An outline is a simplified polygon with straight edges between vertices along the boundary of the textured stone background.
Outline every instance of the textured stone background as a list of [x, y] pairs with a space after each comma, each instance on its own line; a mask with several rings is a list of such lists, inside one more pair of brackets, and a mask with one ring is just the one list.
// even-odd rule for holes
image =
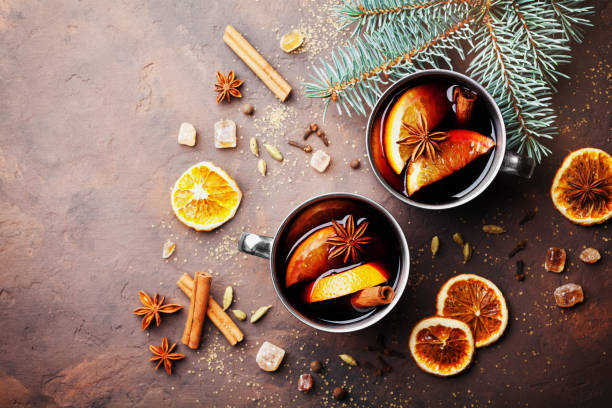
[[[462, 208], [443, 212], [429, 212], [408, 207], [391, 197], [378, 183], [363, 158], [361, 170], [351, 171], [346, 163], [354, 157], [364, 157], [364, 119], [329, 115], [325, 128], [331, 139], [332, 167], [322, 176], [306, 166], [309, 157], [284, 145], [284, 132], [321, 118], [321, 105], [305, 98], [300, 86], [313, 59], [325, 53], [326, 43], [341, 37], [324, 24], [328, 11], [316, 2], [198, 1], [0, 0], [0, 326], [0, 406], [233, 406], [332, 406], [331, 389], [337, 385], [348, 386], [350, 398], [342, 406], [601, 406], [612, 397], [609, 385], [612, 291], [610, 225], [587, 228], [572, 225], [554, 211], [547, 192], [554, 173], [567, 151], [589, 145], [612, 151], [610, 139], [610, 27], [612, 2], [600, 1], [583, 45], [574, 47], [573, 62], [562, 69], [573, 79], [560, 81], [555, 101], [561, 133], [550, 146], [554, 153], [543, 161], [531, 182], [501, 175], [482, 197]], [[316, 194], [338, 190], [362, 193], [386, 206], [403, 225], [413, 256], [409, 288], [396, 309], [376, 327], [349, 335], [332, 335], [311, 330], [290, 316], [274, 295], [265, 261], [235, 253], [236, 241], [242, 229], [271, 234], [290, 208]], [[388, 358], [394, 372], [377, 379], [365, 368], [347, 368], [335, 355], [349, 352], [360, 361], [377, 363], [375, 354], [363, 350], [382, 331], [392, 347], [405, 352], [410, 329], [417, 320], [433, 313], [435, 292], [448, 277], [461, 272], [474, 272], [494, 280], [507, 296], [512, 319], [501, 341], [477, 353], [473, 367], [463, 375], [443, 380], [420, 372], [411, 360]], [[179, 345], [188, 358], [176, 364], [172, 377], [153, 369], [147, 345], [160, 343], [163, 336], [179, 342], [186, 312], [164, 316], [161, 327], [141, 332], [139, 319], [130, 312], [139, 305], [137, 291], [158, 292], [183, 305], [189, 304], [174, 283], [182, 273], [211, 269], [214, 274], [213, 292], [217, 298], [230, 283], [238, 295], [236, 306], [248, 312], [268, 303], [274, 307], [258, 324], [241, 323], [247, 341], [231, 349], [215, 328], [207, 323], [201, 349], [195, 353]], [[235, 219], [213, 233], [197, 233], [181, 225], [170, 211], [169, 194], [172, 184], [186, 168], [202, 159], [217, 162], [236, 178], [246, 196]], [[284, 108], [221, 41], [222, 31], [229, 22], [246, 35], [293, 85], [295, 92]], [[212, 89], [215, 71], [232, 69], [245, 81], [243, 100], [256, 105], [254, 119], [238, 113], [241, 102], [216, 106]], [[270, 176], [261, 178], [247, 146], [248, 137], [255, 135], [280, 145], [288, 158], [283, 165], [269, 161]], [[271, 374], [260, 371], [253, 360], [260, 343], [266, 339], [285, 348], [289, 352], [279, 372]], [[212, 143], [213, 122], [232, 117], [239, 125], [239, 148], [231, 151], [215, 150]], [[585, 289], [585, 303], [568, 311], [556, 308], [551, 291], [566, 282], [579, 282]], [[308, 30], [311, 41], [303, 54], [285, 55], [278, 48], [277, 36], [298, 25]], [[568, 250], [568, 269], [559, 276], [543, 271], [545, 250], [553, 244]], [[297, 379], [314, 357], [325, 362], [325, 371], [315, 377], [315, 391], [303, 396], [296, 389]], [[514, 262], [505, 255], [520, 238], [528, 239], [528, 247], [520, 256], [528, 268], [525, 282], [514, 281]], [[449, 235], [459, 230], [476, 248], [473, 260], [464, 266]], [[200, 134], [194, 149], [176, 144], [176, 132], [181, 121], [194, 123]], [[585, 245], [600, 249], [604, 258], [596, 265], [584, 265], [576, 256]], [[509, 234], [486, 237], [479, 228], [484, 221], [507, 226]], [[168, 261], [161, 260], [161, 246], [168, 237], [177, 241], [177, 253]], [[443, 238], [439, 257], [432, 261], [426, 246], [434, 233]], [[536, 219], [521, 228], [517, 223], [526, 210], [538, 208]], [[283, 118], [274, 128], [265, 120], [271, 116]]]

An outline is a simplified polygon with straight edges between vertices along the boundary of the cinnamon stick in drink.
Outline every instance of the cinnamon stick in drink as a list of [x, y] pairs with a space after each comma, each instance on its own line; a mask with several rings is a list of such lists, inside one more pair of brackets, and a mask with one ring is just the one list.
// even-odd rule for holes
[[393, 288], [389, 286], [376, 286], [374, 287], [366, 288], [352, 295], [351, 302], [354, 307], [361, 308], [374, 307], [384, 305], [391, 303], [395, 295]]
[[182, 342], [192, 349], [198, 349], [200, 342], [201, 334], [208, 306], [211, 282], [212, 278], [210, 274], [203, 272], [197, 272], [193, 281], [193, 286], [188, 315], [182, 339]]
[[[206, 314], [208, 318], [221, 332], [225, 336], [229, 343], [233, 346], [244, 339], [244, 335], [242, 332], [230, 317], [222, 309], [220, 305], [216, 302], [212, 296], [209, 296]], [[194, 288], [194, 282], [190, 276], [185, 272], [177, 282], [177, 286], [191, 299]]]
[[453, 99], [456, 104], [456, 110], [457, 122], [460, 128], [465, 128], [468, 126], [471, 119], [472, 111], [477, 98], [477, 94], [469, 89], [462, 87], [456, 87], [453, 92]]

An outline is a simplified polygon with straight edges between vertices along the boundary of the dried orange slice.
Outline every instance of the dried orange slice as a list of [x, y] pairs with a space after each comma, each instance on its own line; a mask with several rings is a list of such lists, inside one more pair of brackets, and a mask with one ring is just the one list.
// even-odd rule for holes
[[232, 218], [238, 209], [242, 196], [241, 192], [237, 184], [224, 170], [210, 162], [203, 161], [193, 166], [180, 176], [174, 186], [171, 196], [171, 201], [173, 210], [178, 219], [186, 225], [200, 231], [209, 231], [218, 227]]
[[297, 49], [303, 44], [304, 38], [303, 34], [298, 30], [294, 30], [284, 35], [283, 35], [280, 41], [280, 47], [284, 52], [289, 53]]
[[357, 292], [363, 289], [375, 286], [385, 282], [389, 279], [389, 275], [385, 268], [380, 264], [376, 262], [370, 262], [345, 271], [324, 277], [310, 284], [306, 289], [304, 299], [306, 303], [312, 303], [335, 298]]
[[448, 280], [442, 287], [438, 293], [437, 300], [437, 315], [444, 316], [460, 320], [468, 324], [474, 336], [476, 347], [483, 347], [496, 341], [503, 334], [508, 322], [508, 312], [505, 300], [499, 288], [489, 280], [473, 274], [460, 274]]
[[553, 203], [560, 213], [574, 223], [586, 226], [603, 223], [612, 217], [612, 157], [605, 151], [594, 148], [583, 148], [570, 153], [564, 160], [557, 172], [553, 181], [550, 192]]
[[472, 360], [475, 348], [473, 335], [468, 325], [461, 321], [445, 317], [435, 316], [421, 320], [412, 330], [409, 342], [410, 351], [418, 366], [426, 372], [440, 376], [448, 376], [457, 374], [467, 368]]

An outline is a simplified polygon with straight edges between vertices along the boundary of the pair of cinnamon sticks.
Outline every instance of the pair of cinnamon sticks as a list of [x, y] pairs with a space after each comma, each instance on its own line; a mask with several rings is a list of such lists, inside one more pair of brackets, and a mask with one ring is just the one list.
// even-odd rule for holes
[[212, 281], [212, 276], [204, 272], [197, 272], [193, 279], [185, 272], [177, 282], [177, 286], [190, 298], [190, 305], [186, 324], [182, 339], [182, 342], [192, 349], [197, 349], [200, 344], [202, 328], [206, 317], [218, 328], [232, 346], [233, 346], [244, 339], [244, 334], [229, 316], [223, 311], [221, 307], [210, 294], [210, 288]]

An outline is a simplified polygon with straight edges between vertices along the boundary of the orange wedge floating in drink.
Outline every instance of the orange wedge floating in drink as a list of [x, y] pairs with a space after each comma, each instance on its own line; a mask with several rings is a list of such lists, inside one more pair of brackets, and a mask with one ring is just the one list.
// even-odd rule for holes
[[416, 86], [404, 92], [392, 106], [385, 121], [383, 141], [384, 154], [390, 166], [397, 174], [401, 173], [411, 154], [412, 147], [396, 143], [405, 137], [402, 124], [417, 125], [421, 113], [426, 120], [428, 129], [434, 129], [442, 120], [450, 110], [451, 105], [446, 96], [446, 87], [441, 84], [429, 83]]
[[467, 130], [451, 130], [447, 132], [450, 135], [448, 139], [439, 144], [440, 150], [433, 159], [428, 156], [424, 155], [409, 164], [406, 179], [406, 188], [409, 196], [425, 186], [433, 183], [447, 176], [464, 167], [469, 163], [486, 153], [495, 146], [495, 142], [490, 138], [473, 131]]
[[468, 325], [460, 320], [438, 316], [434, 316], [420, 321], [413, 329], [410, 336], [409, 345], [411, 353], [420, 369], [438, 376], [448, 376], [457, 374], [469, 366], [472, 360], [475, 348], [473, 336]]
[[482, 347], [493, 343], [503, 334], [508, 322], [508, 310], [502, 293], [495, 284], [485, 278], [472, 274], [460, 274], [447, 281], [440, 290], [437, 297], [437, 314], [443, 316], [457, 319], [467, 323], [473, 334], [476, 347]]
[[384, 283], [389, 279], [389, 275], [383, 265], [377, 262], [370, 262], [345, 271], [324, 277], [312, 283], [306, 288], [304, 299], [306, 303], [312, 303], [335, 298], [354, 293], [363, 289], [375, 286]]
[[285, 281], [286, 288], [299, 282], [313, 281], [326, 271], [341, 266], [340, 259], [336, 258], [329, 260], [328, 256], [331, 245], [326, 243], [327, 239], [335, 234], [333, 226], [328, 226], [312, 233], [295, 249], [289, 261], [286, 272]]

